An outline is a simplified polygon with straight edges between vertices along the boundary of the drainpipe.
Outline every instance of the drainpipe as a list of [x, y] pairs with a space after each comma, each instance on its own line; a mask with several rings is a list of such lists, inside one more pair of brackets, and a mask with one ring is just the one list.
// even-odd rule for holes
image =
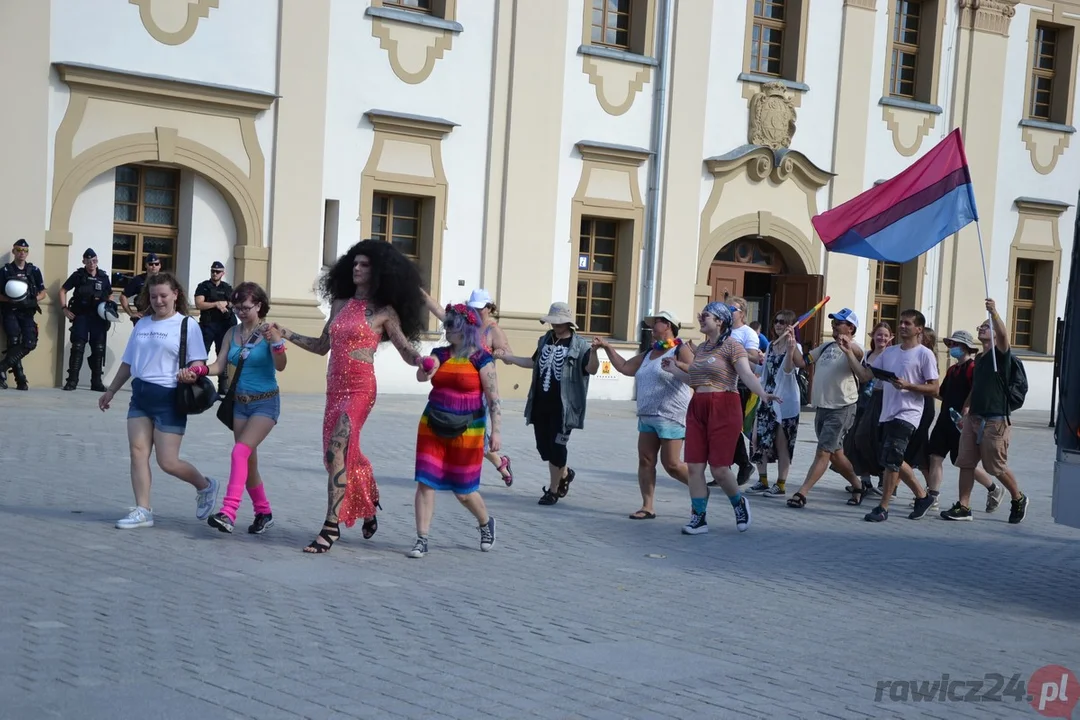
[[668, 79], [670, 60], [670, 39], [673, 23], [674, 0], [660, 0], [659, 15], [660, 22], [657, 55], [658, 65], [656, 69], [657, 80], [654, 94], [651, 127], [650, 150], [653, 154], [649, 170], [644, 236], [645, 242], [643, 250], [644, 278], [639, 306], [643, 309], [642, 319], [657, 311], [658, 295], [657, 281], [661, 247], [660, 238], [660, 210], [663, 199], [662, 177], [665, 167], [668, 124]]

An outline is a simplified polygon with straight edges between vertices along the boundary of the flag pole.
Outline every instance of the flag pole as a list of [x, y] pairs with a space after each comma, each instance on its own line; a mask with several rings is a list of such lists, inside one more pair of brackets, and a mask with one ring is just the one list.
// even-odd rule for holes
[[[980, 223], [976, 218], [975, 222], [979, 244], [980, 254], [984, 279], [985, 297], [989, 299], [990, 293], [988, 279], [988, 275]], [[996, 359], [996, 341], [994, 335], [994, 323], [992, 317], [988, 311], [988, 319], [990, 331], [992, 362], [995, 374], [998, 370]]]

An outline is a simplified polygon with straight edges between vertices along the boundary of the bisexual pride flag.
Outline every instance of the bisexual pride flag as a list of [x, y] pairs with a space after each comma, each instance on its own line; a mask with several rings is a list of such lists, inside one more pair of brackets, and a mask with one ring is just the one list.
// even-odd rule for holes
[[978, 218], [972, 183], [959, 129], [958, 127], [936, 146], [899, 175], [826, 212], [813, 217], [812, 222], [828, 251], [897, 263], [907, 262], [921, 255]]

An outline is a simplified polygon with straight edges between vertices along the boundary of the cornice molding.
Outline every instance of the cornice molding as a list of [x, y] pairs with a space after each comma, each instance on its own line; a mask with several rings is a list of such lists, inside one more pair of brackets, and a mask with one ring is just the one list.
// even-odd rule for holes
[[595, 141], [581, 140], [575, 146], [581, 154], [583, 160], [616, 164], [628, 165], [639, 167], [654, 154], [650, 151], [643, 148], [605, 143]]
[[450, 133], [458, 124], [441, 118], [422, 116], [377, 109], [372, 109], [363, 114], [372, 124], [375, 130], [402, 135], [434, 139], [441, 139]]
[[960, 16], [960, 26], [965, 29], [999, 35], [1007, 37], [1011, 21], [1016, 13], [1016, 6], [1020, 0], [959, 0]]

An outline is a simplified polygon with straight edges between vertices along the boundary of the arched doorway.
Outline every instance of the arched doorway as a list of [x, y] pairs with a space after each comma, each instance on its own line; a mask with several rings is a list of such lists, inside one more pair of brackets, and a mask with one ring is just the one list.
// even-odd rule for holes
[[[725, 245], [714, 257], [709, 269], [710, 300], [722, 300], [730, 296], [740, 296], [746, 299], [748, 307], [746, 322], [761, 322], [766, 333], [771, 334], [770, 314], [780, 309], [789, 309], [799, 314], [806, 312], [823, 298], [824, 279], [821, 275], [807, 274], [799, 259], [783, 252], [776, 241], [756, 235], [741, 237]], [[799, 334], [805, 346], [816, 344], [822, 326], [820, 317], [814, 317]]]

